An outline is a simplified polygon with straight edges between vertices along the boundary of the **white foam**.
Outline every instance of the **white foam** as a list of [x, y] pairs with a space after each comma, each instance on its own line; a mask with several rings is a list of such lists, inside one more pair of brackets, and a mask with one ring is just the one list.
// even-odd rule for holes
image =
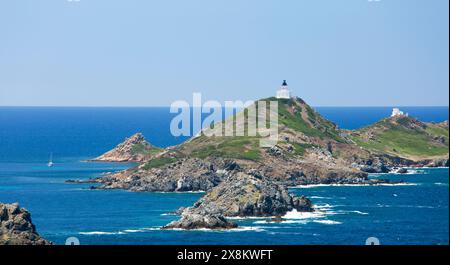
[[203, 190], [198, 190], [196, 191], [156, 191], [153, 193], [168, 194], [176, 194], [193, 193], [203, 193], [207, 192]]
[[254, 226], [240, 226], [240, 227], [228, 229], [214, 229], [204, 228], [190, 229], [174, 228], [168, 229], [166, 230], [179, 231], [183, 231], [188, 232], [193, 231], [212, 232], [243, 232], [248, 231], [261, 232], [266, 231], [262, 228], [264, 227]]
[[432, 209], [437, 208], [433, 206], [415, 205], [391, 205], [381, 204], [377, 204], [377, 207], [382, 208], [425, 208]]
[[123, 234], [125, 233], [121, 231], [115, 232], [109, 232], [97, 231], [93, 231], [91, 232], [79, 232], [79, 234], [84, 235], [116, 235]]
[[399, 173], [395, 171], [391, 171], [387, 173], [371, 173], [368, 175], [373, 176], [381, 176], [389, 174], [390, 175], [409, 175], [422, 174], [426, 174], [428, 173], [424, 170], [421, 170], [416, 168], [412, 169], [413, 168], [404, 168], [408, 170], [407, 171], [406, 173]]
[[291, 187], [289, 188], [304, 188], [302, 189], [309, 188], [330, 187], [360, 187], [379, 186], [413, 186], [420, 185], [417, 183], [409, 183], [403, 182], [405, 183], [381, 183], [361, 184], [319, 184], [303, 185], [299, 185]]
[[276, 216], [250, 216], [244, 217], [238, 216], [234, 216], [232, 217], [226, 217], [227, 219], [234, 220], [241, 220], [258, 219], [263, 219], [272, 218], [276, 218]]
[[354, 213], [362, 215], [368, 215], [369, 213], [356, 210], [352, 211], [348, 211], [346, 212]]
[[306, 220], [286, 220], [281, 223], [290, 224], [306, 224], [310, 221]]
[[317, 209], [328, 209], [333, 208], [333, 206], [329, 204], [318, 204], [314, 205], [314, 208]]
[[261, 232], [265, 231], [262, 227], [254, 226], [255, 227], [249, 226], [242, 226], [237, 228], [226, 230], [224, 231], [229, 232], [233, 232], [250, 231]]
[[150, 231], [161, 230], [161, 226], [157, 226], [159, 227], [153, 227], [143, 228], [140, 230], [146, 231]]
[[308, 212], [299, 212], [295, 209], [293, 209], [293, 210], [286, 213], [282, 218], [289, 219], [304, 219], [319, 218], [324, 216], [325, 214], [325, 213], [320, 211]]
[[133, 233], [144, 232], [147, 230], [141, 229], [126, 229], [128, 230], [124, 230], [123, 232], [128, 233]]
[[341, 222], [330, 220], [314, 220], [313, 222], [324, 224], [330, 225], [341, 224], [343, 223]]
[[419, 183], [383, 183], [379, 184], [374, 185], [376, 186], [417, 186], [421, 184]]
[[258, 220], [260, 221], [255, 221], [254, 224], [265, 224], [270, 223], [270, 220]]

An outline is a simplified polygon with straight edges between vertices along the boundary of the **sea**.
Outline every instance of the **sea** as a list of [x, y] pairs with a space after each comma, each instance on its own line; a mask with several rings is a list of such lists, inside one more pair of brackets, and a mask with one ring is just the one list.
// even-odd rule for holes
[[[31, 212], [33, 222], [41, 236], [58, 244], [65, 244], [68, 237], [76, 237], [84, 245], [221, 244], [346, 245], [363, 245], [369, 237], [376, 237], [382, 245], [449, 245], [449, 168], [433, 168], [411, 169], [407, 175], [386, 174], [369, 176], [373, 178], [387, 178], [393, 180], [403, 180], [405, 184], [372, 186], [340, 186], [320, 185], [290, 188], [291, 193], [309, 196], [318, 211], [311, 213], [288, 212], [284, 221], [275, 223], [263, 218], [234, 219], [239, 225], [239, 229], [223, 231], [199, 230], [188, 231], [178, 230], [160, 230], [160, 227], [179, 217], [169, 214], [182, 206], [191, 206], [204, 193], [163, 193], [133, 192], [121, 190], [89, 190], [90, 184], [65, 184], [66, 179], [85, 179], [134, 167], [134, 163], [91, 163], [84, 160], [100, 155], [136, 132], [142, 132], [150, 143], [160, 147], [172, 146], [184, 142], [188, 137], [174, 137], [170, 132], [170, 122], [175, 115], [166, 107], [151, 108], [62, 107], [0, 107], [0, 202], [7, 203], [17, 202]], [[315, 107], [317, 111], [342, 128], [350, 129], [361, 128], [390, 115], [392, 107]], [[402, 110], [423, 121], [439, 122], [448, 119], [449, 107], [402, 107]], [[51, 153], [53, 158], [54, 167], [46, 166]]]

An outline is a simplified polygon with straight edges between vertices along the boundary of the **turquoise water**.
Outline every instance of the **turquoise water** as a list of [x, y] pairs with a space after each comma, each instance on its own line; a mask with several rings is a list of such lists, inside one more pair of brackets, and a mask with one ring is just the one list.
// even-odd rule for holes
[[[307, 216], [295, 216], [282, 223], [269, 223], [262, 219], [236, 220], [241, 228], [235, 231], [223, 232], [201, 231], [160, 231], [159, 227], [178, 217], [166, 214], [182, 206], [188, 206], [201, 197], [202, 193], [136, 193], [118, 190], [106, 191], [86, 189], [90, 185], [64, 184], [65, 179], [94, 177], [106, 172], [118, 171], [132, 166], [132, 164], [108, 163], [87, 163], [81, 161], [106, 151], [127, 136], [140, 130], [153, 142], [161, 146], [173, 145], [185, 139], [169, 136], [167, 126], [171, 116], [164, 108], [152, 109], [129, 109], [15, 108], [0, 108], [0, 202], [17, 202], [29, 209], [40, 234], [58, 244], [63, 244], [68, 236], [77, 236], [83, 244], [364, 244], [366, 238], [373, 236], [379, 238], [382, 244], [448, 244], [449, 218], [448, 200], [449, 196], [449, 169], [420, 169], [409, 175], [381, 175], [385, 178], [405, 180], [409, 185], [395, 186], [319, 186], [307, 188], [292, 188], [292, 192], [309, 196], [320, 212]], [[45, 167], [49, 152], [54, 152], [54, 168]], [[445, 113], [435, 110], [445, 120]], [[347, 116], [346, 111], [341, 116], [344, 121]], [[431, 120], [437, 116], [428, 116]]]

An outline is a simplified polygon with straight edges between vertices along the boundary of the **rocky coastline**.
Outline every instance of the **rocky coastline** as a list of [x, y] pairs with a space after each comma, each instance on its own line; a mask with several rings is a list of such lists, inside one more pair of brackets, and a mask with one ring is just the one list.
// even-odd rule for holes
[[43, 238], [37, 233], [36, 228], [31, 219], [31, 214], [25, 209], [20, 207], [17, 203], [13, 204], [6, 204], [0, 203], [0, 245], [51, 245], [51, 242]]

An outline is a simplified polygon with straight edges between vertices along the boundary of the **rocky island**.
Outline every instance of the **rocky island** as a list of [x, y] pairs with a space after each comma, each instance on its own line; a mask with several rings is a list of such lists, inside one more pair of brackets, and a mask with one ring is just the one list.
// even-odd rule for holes
[[52, 243], [46, 240], [39, 236], [34, 225], [31, 220], [31, 216], [29, 212], [24, 208], [20, 208], [18, 204], [6, 204], [0, 203], [0, 245], [51, 245]]
[[141, 133], [136, 133], [121, 143], [111, 150], [98, 157], [89, 161], [117, 162], [142, 162], [151, 158], [153, 154], [158, 153], [160, 149], [153, 146], [146, 141], [144, 137]]
[[238, 227], [235, 223], [227, 221], [225, 217], [280, 217], [290, 211], [295, 210], [301, 212], [309, 212], [313, 211], [312, 204], [310, 200], [304, 197], [297, 197], [289, 194], [286, 188], [269, 181], [262, 176], [255, 174], [238, 171], [229, 173], [225, 180], [211, 190], [191, 207], [181, 210], [181, 219], [178, 221], [174, 221], [164, 227], [164, 229], [174, 228], [191, 229], [205, 228], [214, 229], [224, 229]]
[[[202, 133], [179, 145], [163, 149], [156, 148], [146, 142], [141, 134], [137, 134], [95, 160], [99, 161], [139, 161], [139, 165], [128, 170], [89, 180], [72, 180], [68, 182], [90, 182], [100, 184], [94, 189], [121, 189], [154, 192], [206, 191], [206, 195], [191, 207], [181, 211], [181, 220], [168, 224], [165, 228], [183, 228], [187, 229], [202, 228], [234, 228], [235, 224], [226, 220], [227, 217], [240, 216], [280, 216], [291, 210], [309, 211], [313, 209], [308, 199], [293, 197], [287, 193], [286, 187], [290, 186], [320, 184], [362, 184], [373, 185], [390, 181], [381, 179], [374, 180], [368, 178], [368, 173], [386, 173], [394, 170], [398, 173], [407, 173], [405, 167], [448, 166], [448, 149], [449, 145], [448, 122], [438, 123], [425, 123], [404, 115], [387, 118], [373, 125], [357, 130], [341, 130], [333, 123], [323, 117], [299, 97], [291, 98], [268, 98], [261, 101], [278, 101], [279, 135], [277, 145], [270, 147], [259, 147], [259, 141], [263, 136], [205, 136], [206, 130], [214, 130], [215, 127], [203, 129]], [[245, 110], [235, 115], [247, 115]]]

